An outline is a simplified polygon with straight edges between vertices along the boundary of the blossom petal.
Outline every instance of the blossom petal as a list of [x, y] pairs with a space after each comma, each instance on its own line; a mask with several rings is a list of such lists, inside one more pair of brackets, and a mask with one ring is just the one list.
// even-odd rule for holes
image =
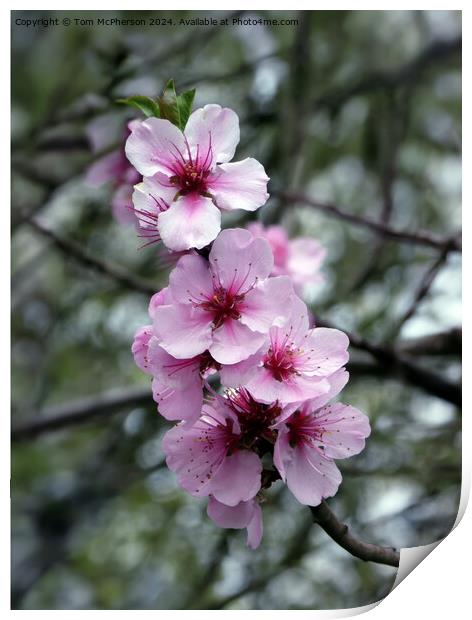
[[283, 404], [287, 404], [301, 401], [319, 396], [325, 393], [329, 390], [329, 383], [325, 378], [311, 377], [305, 377], [302, 375], [293, 375], [288, 379], [284, 381], [277, 380], [267, 368], [259, 366], [255, 369], [251, 378], [244, 386], [248, 389], [255, 399], [261, 402], [269, 404], [277, 400]]
[[290, 298], [293, 293], [293, 287], [290, 278], [283, 276], [266, 279], [245, 295], [244, 303], [244, 307], [241, 313], [240, 321], [254, 331], [267, 333], [276, 320], [281, 322], [285, 321], [290, 310], [291, 302]]
[[199, 160], [205, 160], [209, 152], [211, 156], [210, 165], [222, 162], [228, 162], [233, 158], [235, 150], [240, 138], [239, 121], [237, 114], [233, 110], [214, 104], [209, 104], [194, 111], [190, 116], [185, 128], [185, 134], [194, 157], [199, 152]]
[[247, 527], [254, 514], [254, 506], [252, 501], [247, 501], [241, 502], [235, 506], [229, 506], [222, 503], [217, 500], [212, 496], [210, 496], [207, 509], [208, 516], [221, 528], [240, 529]]
[[253, 287], [254, 283], [268, 277], [273, 268], [273, 257], [268, 243], [262, 239], [255, 239], [249, 231], [241, 229], [225, 229], [219, 234], [212, 247], [209, 257], [212, 272], [217, 283], [236, 294], [243, 294]]
[[172, 356], [181, 359], [188, 359], [194, 357], [208, 349], [212, 342], [211, 319], [208, 314], [192, 307], [180, 304], [159, 306], [155, 311], [154, 326], [154, 332], [159, 338], [161, 346]]
[[198, 255], [194, 254], [188, 254], [179, 259], [177, 264], [170, 274], [169, 284], [173, 299], [178, 302], [183, 303], [188, 303], [196, 300], [200, 301], [204, 301], [212, 297], [213, 293], [212, 281], [208, 263], [205, 259]]
[[172, 421], [178, 421], [182, 420], [187, 424], [194, 424], [198, 419], [200, 415], [203, 402], [203, 393], [202, 384], [194, 383], [187, 384], [184, 388], [174, 389], [160, 382], [158, 378], [154, 378], [152, 382], [153, 397], [158, 406], [159, 413], [166, 419]]
[[98, 187], [109, 181], [119, 182], [125, 170], [129, 165], [123, 155], [122, 150], [116, 150], [98, 159], [95, 163], [91, 165], [87, 172], [85, 180], [87, 184], [93, 187]]
[[148, 308], [148, 313], [151, 319], [154, 319], [156, 310], [159, 306], [164, 305], [168, 305], [172, 303], [172, 298], [171, 293], [169, 287], [165, 287], [154, 294], [151, 298]]
[[317, 240], [306, 237], [301, 237], [293, 239], [289, 243], [289, 255], [287, 261], [287, 269], [294, 283], [298, 287], [302, 287], [306, 285], [322, 282], [324, 279], [319, 270], [326, 256], [326, 250]]
[[230, 455], [225, 457], [221, 466], [214, 475], [211, 482], [211, 492], [217, 500], [229, 506], [234, 506], [242, 501], [246, 501], [253, 498], [260, 489], [261, 481], [262, 464], [260, 459], [255, 453], [248, 450], [237, 450]]
[[133, 190], [133, 186], [123, 184], [117, 188], [112, 197], [111, 203], [113, 215], [116, 221], [122, 225], [136, 225], [137, 221], [133, 206], [132, 198]]
[[342, 476], [334, 462], [323, 457], [315, 450], [302, 444], [292, 449], [290, 461], [286, 465], [286, 483], [290, 490], [300, 503], [312, 506], [319, 505], [324, 498], [333, 496], [336, 492], [342, 480]]
[[200, 356], [186, 359], [179, 359], [172, 356], [161, 347], [158, 339], [155, 337], [149, 341], [147, 359], [153, 375], [158, 378], [162, 384], [175, 389], [183, 389], [189, 386], [196, 385], [201, 386], [201, 380], [199, 371], [200, 367]]
[[220, 165], [208, 179], [208, 190], [213, 196], [219, 208], [228, 211], [232, 211], [236, 209], [242, 209], [248, 211], [255, 211], [266, 203], [269, 197], [267, 190], [267, 184], [269, 180], [262, 165], [256, 160], [252, 158], [247, 158], [242, 161]]
[[254, 510], [253, 516], [251, 520], [247, 526], [247, 546], [253, 550], [259, 547], [262, 539], [263, 533], [263, 527], [262, 510], [260, 505], [254, 500], [255, 505]]
[[167, 208], [172, 202], [178, 190], [170, 182], [167, 176], [161, 173], [157, 173], [151, 177], [145, 177], [141, 183], [135, 185], [133, 196], [133, 203], [136, 211], [138, 219], [143, 220], [142, 226], [146, 228], [146, 214], [148, 213], [156, 215]]
[[165, 245], [172, 250], [179, 251], [194, 248], [200, 249], [212, 242], [218, 234], [221, 228], [221, 213], [209, 198], [195, 193], [192, 193], [181, 197], [171, 205], [168, 210], [160, 214], [158, 224], [159, 233]]
[[171, 176], [175, 174], [175, 163], [182, 153], [187, 152], [183, 134], [178, 128], [167, 120], [155, 118], [149, 118], [133, 128], [133, 129], [126, 143], [125, 149], [126, 155], [133, 166], [145, 177], [149, 177], [158, 172]]
[[251, 378], [253, 377], [254, 371], [259, 365], [261, 361], [264, 347], [260, 347], [262, 348], [254, 354], [235, 364], [227, 365], [223, 365], [220, 370], [220, 379], [222, 384], [228, 387], [237, 387], [246, 385]]
[[132, 346], [132, 351], [136, 365], [147, 374], [152, 374], [148, 357], [149, 347], [149, 343], [153, 335], [153, 330], [152, 325], [147, 325], [142, 327], [136, 332]]
[[369, 436], [371, 431], [369, 421], [366, 415], [354, 407], [338, 403], [324, 407], [317, 412], [316, 419], [322, 430], [321, 438], [320, 442], [324, 448], [323, 452], [328, 458], [343, 459], [359, 453], [365, 448], [365, 438]]
[[212, 356], [215, 360], [222, 364], [235, 364], [245, 359], [257, 351], [261, 346], [265, 339], [265, 335], [260, 333], [254, 332], [237, 320], [231, 319], [226, 319], [224, 323], [213, 332], [213, 341], [209, 349]]
[[346, 334], [340, 330], [328, 328], [314, 328], [304, 344], [305, 348], [310, 351], [310, 365], [313, 369], [313, 374], [319, 376], [326, 376], [330, 375], [347, 363], [349, 356], [347, 349], [349, 345], [349, 340]]

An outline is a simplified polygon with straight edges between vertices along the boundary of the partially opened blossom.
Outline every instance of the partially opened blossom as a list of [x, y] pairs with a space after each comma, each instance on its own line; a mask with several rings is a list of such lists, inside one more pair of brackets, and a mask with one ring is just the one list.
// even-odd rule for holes
[[307, 237], [298, 237], [291, 240], [282, 226], [275, 225], [267, 227], [258, 222], [253, 222], [246, 227], [254, 236], [266, 239], [270, 245], [274, 256], [274, 262], [273, 275], [287, 275], [291, 277], [295, 290], [301, 294], [311, 285], [321, 283], [324, 279], [319, 271], [326, 255], [326, 250], [317, 240]]
[[346, 335], [339, 330], [327, 328], [317, 328], [309, 329], [309, 320], [306, 305], [298, 298], [293, 296], [291, 314], [282, 326], [275, 325], [270, 328], [268, 336], [263, 346], [254, 354], [238, 364], [226, 366], [220, 371], [223, 384], [229, 386], [243, 386], [258, 400], [265, 403], [278, 401], [285, 404], [301, 401], [321, 395], [329, 390], [327, 378], [344, 365], [348, 359], [347, 349], [349, 341]]
[[370, 426], [367, 416], [354, 407], [340, 403], [325, 404], [339, 392], [348, 380], [348, 373], [342, 368], [330, 378], [330, 390], [321, 397], [303, 402], [287, 415], [282, 414], [280, 420], [276, 425], [278, 432], [274, 450], [274, 463], [290, 490], [301, 503], [313, 506], [318, 505], [324, 498], [334, 496], [343, 478], [333, 459], [347, 458], [361, 452], [365, 445], [365, 439], [370, 433]]
[[[86, 183], [93, 187], [97, 187], [110, 182], [115, 189], [111, 204], [114, 217], [120, 224], [137, 224], [132, 202], [133, 187], [141, 178], [139, 172], [130, 164], [125, 155], [123, 147], [120, 147], [98, 158], [89, 168], [86, 175]], [[94, 124], [89, 129], [89, 139], [94, 150], [99, 147], [101, 141], [94, 138], [98, 130]], [[141, 122], [134, 120], [128, 123], [124, 132], [123, 145], [133, 129]]]
[[261, 239], [254, 239], [248, 231], [237, 229], [229, 229], [221, 232], [213, 244], [208, 261], [196, 254], [190, 254], [182, 257], [170, 276], [169, 289], [173, 303], [157, 307], [154, 320], [154, 330], [163, 349], [176, 358], [191, 358], [208, 350], [213, 358], [221, 364], [233, 364], [246, 358], [261, 347], [272, 324], [282, 324], [290, 309], [290, 300], [294, 292], [289, 277], [268, 278], [273, 266], [272, 254], [267, 242]]
[[199, 496], [213, 495], [218, 501], [228, 506], [236, 506], [241, 502], [245, 502], [254, 498], [261, 486], [262, 463], [258, 455], [241, 444], [243, 433], [234, 412], [217, 399], [208, 404], [204, 405], [201, 418], [191, 427], [181, 423], [166, 433], [162, 442], [168, 467], [178, 475], [180, 485], [192, 495]]
[[262, 538], [263, 530], [262, 511], [258, 502], [254, 499], [240, 503], [235, 506], [228, 506], [220, 502], [211, 495], [207, 509], [207, 514], [219, 527], [233, 529], [240, 529], [247, 528], [247, 544], [250, 548], [255, 549], [259, 546]]
[[156, 228], [161, 239], [168, 248], [179, 251], [195, 247], [201, 249], [215, 239], [221, 227], [221, 211], [231, 211], [235, 209], [254, 211], [264, 204], [268, 199], [267, 186], [268, 178], [262, 165], [253, 158], [231, 163], [239, 138], [239, 119], [234, 111], [216, 105], [207, 105], [191, 113], [184, 132], [165, 119], [149, 118], [134, 128], [126, 144], [126, 155], [138, 172], [153, 180], [146, 180], [137, 187], [134, 198], [136, 207], [140, 212], [145, 204], [156, 213]]

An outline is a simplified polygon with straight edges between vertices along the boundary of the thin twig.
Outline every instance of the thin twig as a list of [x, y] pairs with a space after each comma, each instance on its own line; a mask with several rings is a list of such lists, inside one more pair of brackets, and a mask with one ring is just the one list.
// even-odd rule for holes
[[319, 506], [314, 507], [310, 507], [314, 522], [318, 524], [336, 543], [342, 547], [352, 555], [364, 561], [370, 561], [395, 567], [399, 567], [400, 554], [396, 549], [385, 547], [362, 541], [354, 537], [349, 531], [348, 526], [340, 521], [328, 506], [324, 500]]
[[149, 295], [155, 294], [156, 288], [151, 284], [135, 276], [124, 268], [110, 263], [93, 255], [80, 244], [70, 239], [65, 238], [41, 224], [35, 219], [31, 219], [27, 221], [35, 230], [51, 240], [56, 247], [67, 256], [69, 256], [88, 267], [113, 279], [120, 283], [128, 289]]
[[353, 225], [360, 227], [369, 229], [386, 238], [390, 238], [400, 242], [405, 242], [434, 248], [442, 250], [447, 247], [449, 251], [462, 252], [461, 242], [459, 238], [460, 232], [449, 237], [441, 238], [430, 233], [421, 231], [411, 232], [404, 230], [397, 230], [379, 221], [370, 218], [357, 215], [343, 211], [333, 204], [319, 202], [301, 193], [291, 193], [279, 190], [272, 190], [272, 195], [276, 196], [283, 199], [288, 203], [300, 203], [305, 204], [326, 214], [348, 222]]
[[34, 438], [46, 432], [58, 430], [87, 422], [99, 416], [102, 417], [127, 408], [148, 405], [152, 402], [151, 398], [150, 389], [146, 387], [123, 390], [116, 390], [93, 396], [50, 408], [26, 422], [13, 427], [11, 433], [11, 440], [18, 441]]

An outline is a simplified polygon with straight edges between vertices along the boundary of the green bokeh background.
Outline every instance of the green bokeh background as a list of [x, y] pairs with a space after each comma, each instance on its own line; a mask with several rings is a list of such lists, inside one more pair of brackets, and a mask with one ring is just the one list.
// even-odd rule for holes
[[[140, 249], [134, 230], [115, 223], [110, 212], [110, 188], [90, 189], [83, 175], [93, 158], [87, 139], [86, 126], [102, 118], [112, 144], [120, 139], [119, 125], [130, 113], [114, 103], [117, 98], [138, 93], [155, 96], [172, 76], [179, 89], [197, 87], [196, 106], [214, 102], [234, 108], [240, 116], [242, 140], [235, 159], [250, 155], [262, 161], [271, 179], [272, 199], [255, 217], [283, 224], [291, 234], [312, 235], [328, 248], [324, 284], [314, 286], [307, 299], [314, 313], [369, 340], [401, 348], [408, 340], [460, 327], [460, 253], [449, 253], [427, 294], [404, 324], [401, 319], [438, 254], [437, 249], [384, 239], [306, 206], [281, 199], [276, 190], [298, 192], [356, 214], [382, 220], [399, 229], [429, 231], [444, 238], [460, 229], [461, 171], [461, 59], [457, 44], [442, 54], [432, 53], [438, 43], [461, 39], [461, 13], [448, 11], [382, 11], [244, 12], [240, 18], [298, 19], [294, 26], [51, 26], [47, 28], [16, 26], [14, 20], [44, 17], [71, 18], [230, 17], [230, 12], [12, 12], [12, 311], [13, 427], [51, 413], [51, 407], [116, 390], [146, 389], [149, 380], [134, 366], [129, 347], [135, 330], [147, 322], [147, 297], [67, 256], [28, 223], [32, 217], [102, 260], [121, 267], [160, 288], [167, 282], [168, 270], [155, 247]], [[158, 416], [150, 396], [83, 424], [12, 444], [12, 606], [23, 609], [333, 609], [366, 605], [389, 593], [396, 570], [354, 559], [310, 522], [310, 513], [278, 482], [271, 488], [264, 506], [265, 539], [257, 552], [247, 550], [243, 532], [219, 530], [205, 515], [205, 503], [185, 495], [163, 463], [160, 439], [169, 425]], [[352, 349], [351, 380], [342, 398], [369, 414], [373, 432], [362, 455], [339, 463], [344, 480], [330, 507], [363, 539], [394, 547], [428, 544], [447, 534], [455, 519], [460, 491], [460, 415], [455, 406], [379, 370], [367, 354]], [[411, 348], [416, 363], [456, 382], [460, 379], [460, 346], [450, 342], [440, 355], [424, 355]], [[224, 225], [244, 225], [248, 214], [235, 213]]]

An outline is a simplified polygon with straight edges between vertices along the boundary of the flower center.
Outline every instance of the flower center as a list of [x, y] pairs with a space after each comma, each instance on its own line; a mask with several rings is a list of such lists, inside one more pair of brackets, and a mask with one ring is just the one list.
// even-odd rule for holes
[[291, 348], [287, 347], [281, 349], [271, 347], [264, 358], [263, 363], [264, 367], [269, 370], [274, 378], [278, 381], [285, 381], [291, 377], [292, 375], [298, 373], [295, 364], [297, 351]]
[[215, 329], [221, 326], [228, 319], [238, 320], [241, 315], [240, 310], [240, 306], [245, 296], [241, 294], [235, 294], [221, 287], [214, 290], [214, 294], [206, 301], [200, 304], [200, 307], [213, 314], [213, 323]]
[[237, 415], [241, 431], [241, 436], [239, 442], [241, 447], [263, 450], [264, 439], [272, 443], [274, 442], [273, 431], [269, 428], [276, 418], [280, 415], [281, 409], [277, 401], [269, 405], [256, 402], [248, 391], [241, 387], [239, 390], [229, 390], [227, 393], [228, 403], [230, 407]]
[[197, 192], [201, 194], [207, 192], [207, 187], [206, 180], [209, 174], [210, 170], [205, 167], [194, 162], [181, 163], [179, 167], [178, 173], [171, 179], [173, 183], [179, 187], [181, 191], [185, 193], [192, 192]]

